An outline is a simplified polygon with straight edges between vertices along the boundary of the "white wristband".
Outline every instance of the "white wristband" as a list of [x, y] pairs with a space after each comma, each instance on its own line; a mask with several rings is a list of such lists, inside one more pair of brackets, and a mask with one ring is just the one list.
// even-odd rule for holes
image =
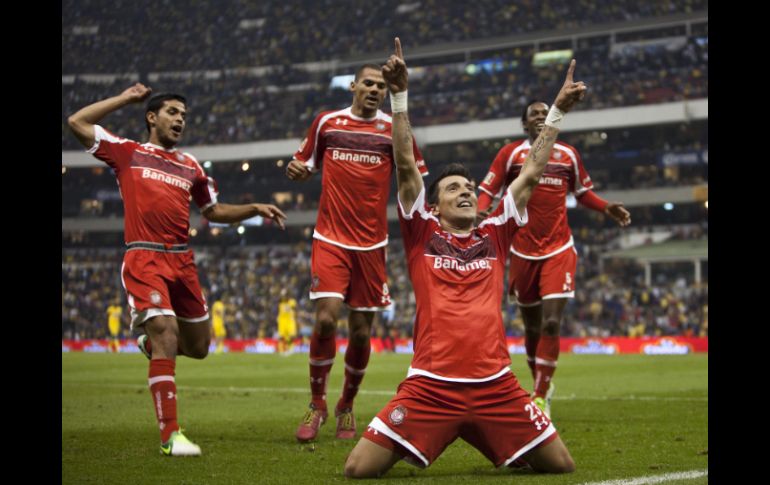
[[545, 125], [553, 127], [558, 129], [566, 113], [563, 112], [554, 105], [552, 105], [548, 113], [547, 117], [545, 121]]
[[391, 109], [393, 114], [407, 111], [407, 103], [408, 91], [405, 91], [397, 93], [391, 93], [390, 95]]

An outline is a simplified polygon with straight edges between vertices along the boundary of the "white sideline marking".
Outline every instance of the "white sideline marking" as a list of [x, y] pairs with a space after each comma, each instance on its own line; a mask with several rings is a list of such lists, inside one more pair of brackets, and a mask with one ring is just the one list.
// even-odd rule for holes
[[[574, 395], [560, 397], [556, 395], [553, 399], [557, 401], [571, 401], [575, 400], [600, 401], [673, 401], [696, 402], [707, 402], [709, 397], [672, 397], [638, 396], [609, 397], [599, 396], [579, 397]], [[238, 392], [274, 392], [297, 393], [309, 393], [309, 388], [258, 387], [236, 387], [232, 386], [224, 387], [213, 387], [183, 386], [177, 385], [177, 390], [196, 391], [219, 392], [223, 391]], [[147, 389], [147, 385], [104, 383], [98, 383], [69, 380], [67, 381], [62, 381], [62, 385], [73, 384], [100, 387], [110, 387], [140, 389]], [[397, 390], [371, 390], [361, 389], [357, 394], [362, 394], [386, 396], [394, 396]]]
[[656, 484], [676, 480], [682, 480], [699, 478], [704, 476], [708, 476], [708, 469], [700, 471], [693, 471], [673, 473], [635, 478], [631, 479], [622, 479], [597, 482], [588, 482], [580, 485], [641, 485]]

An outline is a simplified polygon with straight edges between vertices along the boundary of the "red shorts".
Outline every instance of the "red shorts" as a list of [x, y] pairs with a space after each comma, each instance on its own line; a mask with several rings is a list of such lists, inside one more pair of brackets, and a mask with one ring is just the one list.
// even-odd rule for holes
[[459, 437], [475, 447], [496, 466], [508, 465], [532, 449], [549, 443], [559, 435], [548, 418], [532, 401], [528, 393], [522, 389], [512, 373], [508, 373], [493, 381], [478, 383], [462, 383], [441, 381], [421, 376], [408, 378], [399, 385], [397, 394], [374, 418], [363, 435], [368, 440], [401, 454], [408, 462], [425, 468], [436, 460], [446, 447]]
[[520, 306], [534, 306], [540, 304], [542, 299], [561, 298], [574, 298], [574, 280], [577, 264], [577, 253], [573, 246], [551, 257], [541, 260], [529, 260], [512, 253], [510, 255], [509, 286], [509, 294], [514, 296]]
[[386, 247], [364, 251], [348, 250], [314, 238], [312, 247], [311, 262], [312, 279], [310, 293], [310, 300], [330, 297], [342, 299], [352, 310], [367, 311], [378, 311], [391, 304], [386, 275]]
[[161, 315], [176, 316], [177, 320], [184, 322], [202, 322], [208, 320], [208, 309], [199, 283], [197, 269], [192, 251], [176, 253], [140, 249], [126, 251], [121, 272], [121, 277], [131, 311], [131, 327], [142, 325], [148, 319]]

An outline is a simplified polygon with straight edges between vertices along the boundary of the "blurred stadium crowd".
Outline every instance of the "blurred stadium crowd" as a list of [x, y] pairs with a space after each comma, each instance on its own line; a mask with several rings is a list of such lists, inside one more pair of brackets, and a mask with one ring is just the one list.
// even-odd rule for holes
[[[173, 1], [65, 0], [62, 5], [62, 151], [80, 149], [66, 125], [67, 116], [89, 103], [118, 93], [137, 80], [158, 90], [183, 92], [191, 103], [183, 146], [213, 145], [302, 138], [316, 113], [350, 105], [345, 79], [365, 57], [385, 57], [396, 31], [411, 51], [423, 52], [410, 63], [410, 116], [415, 127], [519, 117], [528, 100], [550, 99], [562, 83], [562, 70], [538, 62], [539, 52], [569, 50], [591, 92], [579, 110], [596, 110], [708, 98], [708, 29], [706, 0], [655, 0], [647, 2], [599, 0], [483, 1], [483, 9], [475, 2], [444, 0], [349, 2], [348, 16], [338, 16], [337, 0], [264, 2], [197, 0], [183, 10]], [[657, 263], [648, 281], [639, 262], [601, 257], [621, 247], [622, 233], [599, 214], [572, 208], [569, 214], [579, 256], [576, 296], [566, 307], [562, 336], [708, 335], [708, 263], [702, 261], [697, 282], [690, 262]], [[243, 235], [228, 227], [214, 228], [203, 222], [193, 225], [192, 243], [210, 306], [216, 298], [225, 302], [225, 322], [230, 338], [272, 337], [275, 333], [279, 291], [286, 287], [297, 301], [299, 330], [307, 335], [313, 322], [313, 305], [308, 301], [311, 223], [292, 226], [284, 233], [252, 226]], [[687, 188], [708, 183], [708, 120], [698, 120], [570, 132], [559, 138], [578, 148], [599, 192], [665, 188]], [[120, 279], [122, 232], [66, 230], [62, 227], [62, 338], [99, 338], [107, 336], [107, 306], [116, 297], [126, 306]], [[271, 201], [289, 211], [311, 211], [317, 207], [321, 183], [294, 184], [285, 178], [283, 161], [256, 157], [250, 160], [218, 160], [204, 167], [217, 181], [223, 202]], [[62, 166], [62, 218], [119, 220], [124, 212], [114, 176], [106, 166], [75, 168]], [[634, 226], [627, 233], [665, 232], [667, 240], [708, 240], [708, 213], [702, 202], [671, 205], [637, 204], [631, 208]], [[388, 261], [391, 294], [395, 302], [392, 330], [400, 336], [411, 336], [414, 304], [397, 223], [391, 222]], [[512, 139], [495, 139], [424, 146], [423, 153], [431, 169], [452, 161], [464, 162], [480, 181], [500, 147]], [[138, 107], [112, 113], [102, 124], [123, 136], [142, 140], [146, 130]], [[523, 335], [523, 324], [514, 304], [502, 309], [508, 335]], [[377, 318], [374, 332], [380, 336], [388, 331]], [[688, 21], [701, 11], [705, 20]], [[336, 75], [344, 82], [332, 87]], [[339, 325], [344, 336], [345, 314]]]

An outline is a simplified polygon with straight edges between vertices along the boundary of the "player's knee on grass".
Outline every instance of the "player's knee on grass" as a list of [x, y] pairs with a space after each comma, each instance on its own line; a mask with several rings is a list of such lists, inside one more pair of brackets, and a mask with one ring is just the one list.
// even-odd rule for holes
[[372, 442], [363, 437], [356, 445], [347, 458], [344, 469], [344, 475], [349, 478], [375, 478], [381, 476], [389, 470], [397, 462], [401, 460], [401, 456], [390, 450]]
[[357, 479], [366, 478], [376, 478], [380, 476], [387, 470], [383, 470], [381, 466], [376, 466], [374, 463], [361, 453], [356, 453], [355, 450], [349, 456], [345, 463], [344, 474], [347, 478], [353, 478]]
[[566, 447], [558, 436], [556, 440], [542, 447], [539, 447], [524, 455], [523, 459], [537, 472], [544, 473], [571, 473], [575, 471], [576, 467], [574, 461]]
[[571, 456], [567, 451], [566, 453], [560, 454], [553, 464], [551, 470], [549, 470], [549, 473], [571, 473], [575, 471], [576, 467], [574, 461]]
[[350, 478], [368, 478], [362, 465], [362, 461], [359, 456], [354, 450], [348, 457], [345, 464], [344, 469], [344, 473], [345, 477]]

